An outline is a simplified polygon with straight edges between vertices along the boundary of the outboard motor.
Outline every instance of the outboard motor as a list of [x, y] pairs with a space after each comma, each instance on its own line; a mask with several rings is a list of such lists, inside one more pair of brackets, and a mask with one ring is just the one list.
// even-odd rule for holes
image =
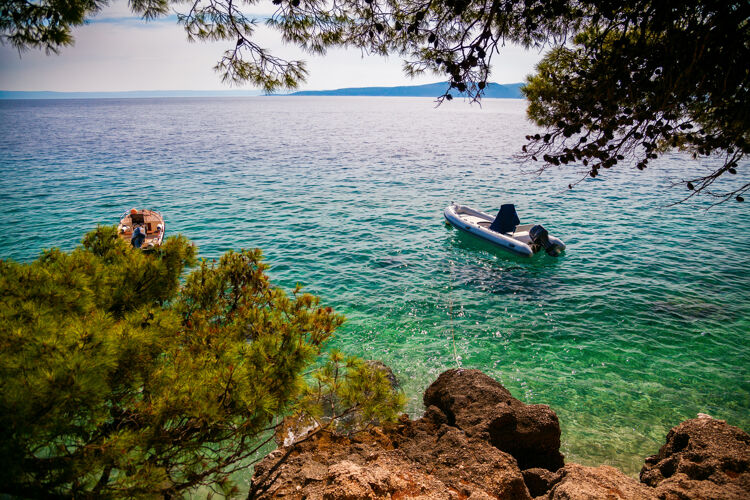
[[555, 257], [559, 256], [562, 250], [560, 246], [550, 241], [547, 230], [542, 225], [533, 225], [529, 231], [529, 235], [532, 242], [543, 247], [548, 255]]

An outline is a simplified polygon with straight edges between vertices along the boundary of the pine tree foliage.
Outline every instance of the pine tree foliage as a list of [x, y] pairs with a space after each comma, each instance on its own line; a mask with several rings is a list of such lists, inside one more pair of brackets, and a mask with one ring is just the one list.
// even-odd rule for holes
[[339, 434], [350, 435], [360, 432], [380, 423], [384, 415], [395, 415], [405, 402], [401, 393], [394, 397], [390, 396], [394, 388], [385, 371], [371, 365], [356, 357], [346, 356], [338, 350], [332, 350], [325, 362], [312, 373], [310, 382], [305, 388], [300, 412], [295, 417], [297, 426], [305, 424], [313, 429], [324, 428]]
[[333, 383], [328, 382], [332, 364], [340, 364], [340, 354], [323, 355], [323, 346], [344, 319], [329, 308], [319, 307], [319, 300], [297, 288], [291, 296], [270, 284], [259, 250], [228, 251], [218, 262], [204, 260], [179, 284], [184, 270], [196, 263], [195, 248], [183, 237], [171, 237], [151, 255], [134, 249], [117, 237], [116, 228], [102, 227], [86, 235], [80, 247], [68, 253], [53, 248], [28, 265], [0, 260], [0, 470], [0, 492], [26, 497], [97, 498], [149, 497], [180, 498], [199, 485], [208, 485], [226, 494], [237, 493], [228, 476], [250, 464], [266, 451], [283, 416], [294, 415], [326, 423], [321, 400], [312, 396], [326, 380], [330, 400], [336, 399], [338, 412], [386, 420], [393, 418], [403, 404], [403, 396], [360, 360], [349, 359]]
[[550, 166], [575, 165], [592, 178], [622, 163], [644, 170], [662, 153], [671, 149], [685, 150], [697, 157], [712, 158], [713, 167], [698, 171], [683, 183], [689, 190], [686, 199], [700, 192], [713, 196], [720, 202], [733, 198], [743, 202], [742, 195], [750, 189], [747, 155], [750, 151], [750, 35], [750, 3], [718, 1], [685, 2], [644, 0], [622, 6], [601, 2], [600, 8], [587, 16], [585, 26], [568, 44], [551, 50], [527, 81], [524, 93], [530, 102], [528, 115], [547, 132], [526, 137], [530, 142], [524, 149], [526, 158], [543, 161], [542, 170]]

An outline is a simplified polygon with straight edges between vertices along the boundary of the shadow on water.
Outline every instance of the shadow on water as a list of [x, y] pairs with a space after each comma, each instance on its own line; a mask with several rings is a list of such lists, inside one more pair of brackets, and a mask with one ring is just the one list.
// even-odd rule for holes
[[444, 271], [450, 274], [450, 279], [453, 286], [464, 287], [487, 293], [502, 295], [522, 295], [533, 297], [543, 294], [548, 294], [549, 290], [559, 285], [561, 280], [556, 271], [564, 257], [552, 258], [541, 252], [530, 258], [518, 256], [481, 239], [447, 225], [449, 233], [445, 245], [449, 247], [448, 254], [454, 257]]
[[565, 256], [564, 252], [560, 257], [549, 257], [543, 252], [539, 252], [531, 257], [526, 257], [520, 256], [482, 239], [457, 229], [446, 223], [446, 228], [449, 233], [448, 244], [461, 249], [469, 251], [478, 252], [485, 255], [494, 257], [498, 263], [511, 265], [516, 264], [525, 267], [542, 267], [547, 268], [556, 266]]
[[410, 262], [404, 258], [400, 256], [386, 256], [388, 257], [376, 258], [371, 259], [371, 266], [375, 268], [384, 269], [400, 269], [405, 268], [410, 265]]

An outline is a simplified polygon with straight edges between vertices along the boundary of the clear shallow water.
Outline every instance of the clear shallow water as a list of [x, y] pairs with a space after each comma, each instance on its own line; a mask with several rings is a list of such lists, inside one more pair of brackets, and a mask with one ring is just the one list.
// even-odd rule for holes
[[[421, 392], [442, 370], [458, 366], [479, 368], [498, 379], [524, 402], [550, 404], [558, 414], [563, 428], [563, 451], [572, 462], [615, 465], [634, 475], [646, 456], [657, 451], [670, 427], [702, 411], [750, 429], [750, 217], [745, 206], [733, 202], [705, 212], [703, 204], [665, 207], [684, 193], [667, 187], [695, 162], [679, 154], [665, 157], [645, 173], [624, 169], [564, 190], [579, 175], [571, 171], [550, 171], [540, 177], [521, 174], [514, 158], [531, 126], [525, 121], [522, 101], [487, 100], [482, 108], [454, 102], [435, 110], [430, 99], [265, 97], [232, 99], [173, 99], [0, 102], [0, 210], [5, 215], [0, 256], [28, 262], [44, 247], [72, 248], [96, 223], [115, 224], [118, 215], [131, 206], [156, 208], [166, 216], [168, 234], [183, 233], [196, 242], [203, 257], [215, 257], [230, 248], [262, 247], [276, 282], [289, 289], [298, 281], [349, 318], [333, 343], [353, 354], [383, 360], [395, 370], [410, 398], [409, 413], [421, 413]], [[540, 222], [566, 242], [568, 251], [558, 260], [541, 255], [526, 261], [495, 252], [444, 226], [442, 210], [452, 199], [494, 212], [501, 203], [514, 202], [523, 221]]]

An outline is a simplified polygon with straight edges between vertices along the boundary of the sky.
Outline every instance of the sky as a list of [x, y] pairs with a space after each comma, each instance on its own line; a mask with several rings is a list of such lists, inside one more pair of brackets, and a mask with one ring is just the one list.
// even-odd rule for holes
[[[125, 0], [116, 0], [84, 25], [74, 29], [75, 46], [63, 48], [59, 55], [46, 55], [44, 51], [28, 50], [21, 53], [7, 45], [0, 45], [0, 89], [14, 91], [41, 91], [86, 92], [147, 90], [221, 90], [235, 88], [221, 82], [220, 74], [211, 69], [232, 42], [188, 42], [182, 27], [177, 24], [174, 16], [147, 23], [131, 14]], [[283, 44], [278, 33], [260, 24], [256, 40], [276, 56], [306, 60], [309, 73], [307, 81], [300, 86], [300, 90], [322, 90], [348, 87], [414, 85], [446, 80], [447, 76], [430, 74], [414, 79], [405, 76], [402, 70], [402, 60], [398, 57], [363, 56], [359, 50], [330, 50], [326, 56], [312, 56], [293, 46]], [[522, 82], [542, 57], [541, 53], [508, 45], [495, 58], [491, 81], [499, 83]], [[263, 17], [274, 11], [270, 2], [249, 6], [249, 11]]]

